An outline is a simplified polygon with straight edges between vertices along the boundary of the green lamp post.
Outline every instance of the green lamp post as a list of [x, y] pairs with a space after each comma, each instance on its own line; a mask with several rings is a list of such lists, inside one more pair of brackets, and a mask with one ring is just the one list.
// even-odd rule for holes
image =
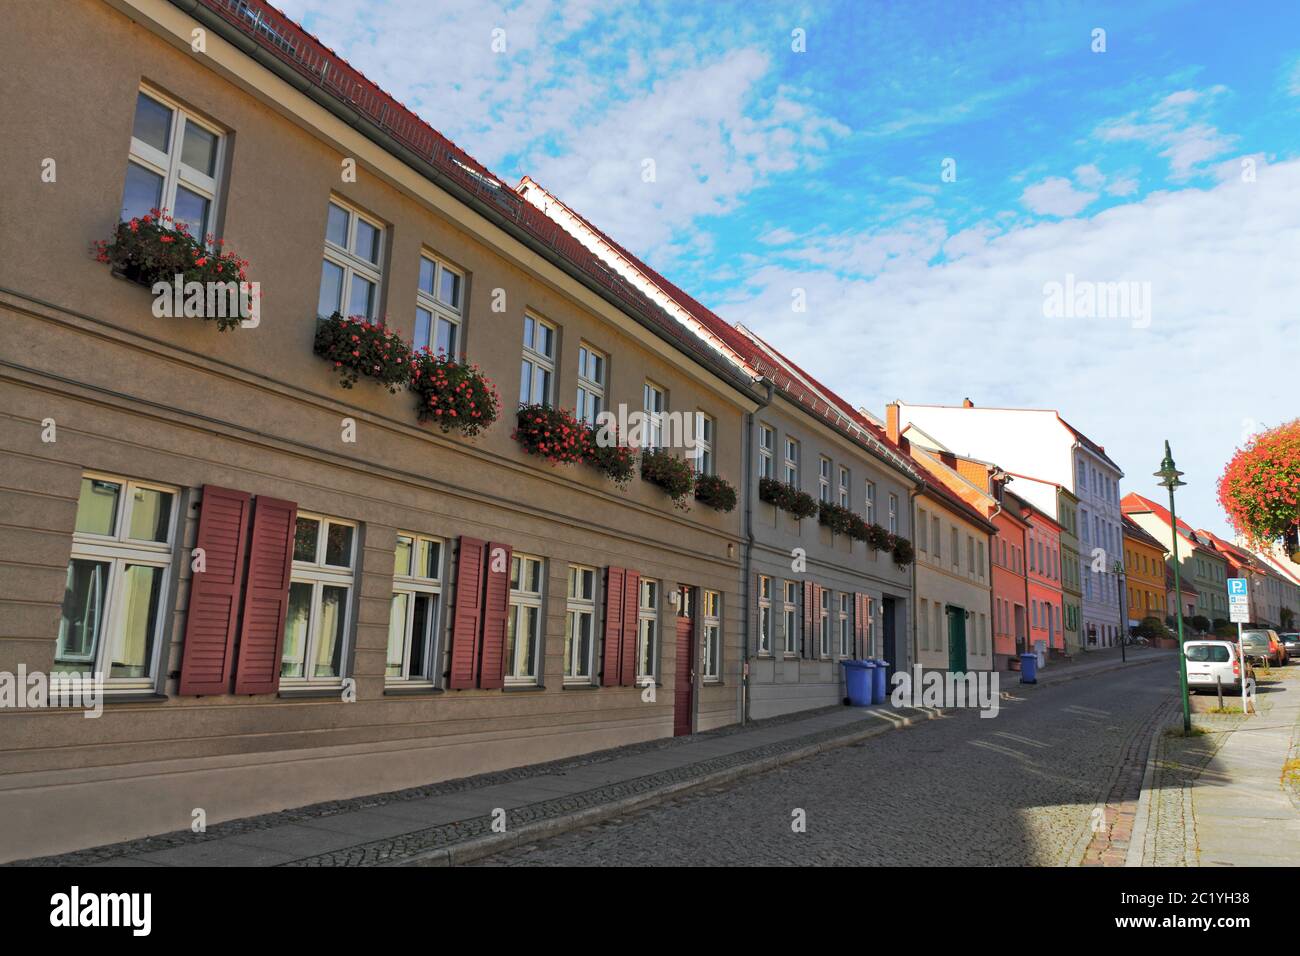
[[1182, 703], [1184, 733], [1190, 732], [1190, 712], [1185, 655], [1183, 646], [1184, 636], [1183, 617], [1181, 610], [1180, 572], [1178, 550], [1178, 521], [1176, 515], [1174, 499], [1175, 489], [1186, 484], [1179, 479], [1183, 472], [1177, 470], [1173, 461], [1168, 440], [1165, 440], [1165, 455], [1160, 468], [1154, 475], [1162, 480], [1157, 484], [1168, 489], [1170, 517], [1172, 528], [1172, 552], [1175, 592], [1179, 600], [1178, 612], [1175, 616], [1177, 621], [1179, 672]]

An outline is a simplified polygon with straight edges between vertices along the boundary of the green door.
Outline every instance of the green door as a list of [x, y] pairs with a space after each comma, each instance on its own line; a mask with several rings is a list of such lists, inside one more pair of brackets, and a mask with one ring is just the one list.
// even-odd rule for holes
[[960, 673], [966, 671], [966, 634], [964, 609], [953, 606], [947, 607], [949, 638], [949, 672]]

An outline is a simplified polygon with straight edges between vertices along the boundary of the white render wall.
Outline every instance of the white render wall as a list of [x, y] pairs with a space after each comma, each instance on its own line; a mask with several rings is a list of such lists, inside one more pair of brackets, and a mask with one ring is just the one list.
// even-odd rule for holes
[[[899, 404], [900, 428], [913, 423], [955, 453], [980, 458], [1008, 471], [1063, 485], [1079, 498], [1081, 581], [1083, 588], [1081, 641], [1087, 646], [1089, 631], [1097, 635], [1096, 647], [1112, 644], [1123, 631], [1117, 576], [1109, 570], [1123, 555], [1119, 482], [1123, 473], [1079, 443], [1053, 410]], [[1049, 514], [1058, 517], [1054, 490], [1049, 495], [1042, 485], [1021, 481], [1014, 490]], [[1110, 479], [1113, 484], [1104, 493], [1092, 479], [1094, 472]], [[1102, 572], [1092, 572], [1093, 550], [1102, 547]], [[1079, 480], [1079, 465], [1088, 468], [1082, 485]]]

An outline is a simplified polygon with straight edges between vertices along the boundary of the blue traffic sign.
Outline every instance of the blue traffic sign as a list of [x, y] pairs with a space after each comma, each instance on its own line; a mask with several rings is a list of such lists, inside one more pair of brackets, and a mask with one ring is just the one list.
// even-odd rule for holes
[[1226, 581], [1229, 595], [1247, 595], [1248, 591], [1247, 587], [1248, 583], [1246, 578], [1228, 578]]

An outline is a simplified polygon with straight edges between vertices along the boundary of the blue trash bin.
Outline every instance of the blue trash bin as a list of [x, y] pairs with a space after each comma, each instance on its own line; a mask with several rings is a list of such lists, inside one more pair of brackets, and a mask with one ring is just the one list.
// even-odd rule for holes
[[841, 662], [845, 668], [846, 686], [846, 692], [849, 705], [859, 707], [871, 705], [871, 669], [867, 662], [858, 660], [845, 660]]
[[873, 680], [872, 689], [872, 702], [876, 705], [885, 704], [887, 696], [887, 676], [888, 666], [886, 661], [882, 659], [874, 659], [875, 668], [872, 673]]
[[1036, 684], [1036, 674], [1038, 662], [1037, 654], [1032, 653], [1024, 653], [1019, 655], [1021, 666], [1021, 677], [1020, 682], [1027, 684]]

